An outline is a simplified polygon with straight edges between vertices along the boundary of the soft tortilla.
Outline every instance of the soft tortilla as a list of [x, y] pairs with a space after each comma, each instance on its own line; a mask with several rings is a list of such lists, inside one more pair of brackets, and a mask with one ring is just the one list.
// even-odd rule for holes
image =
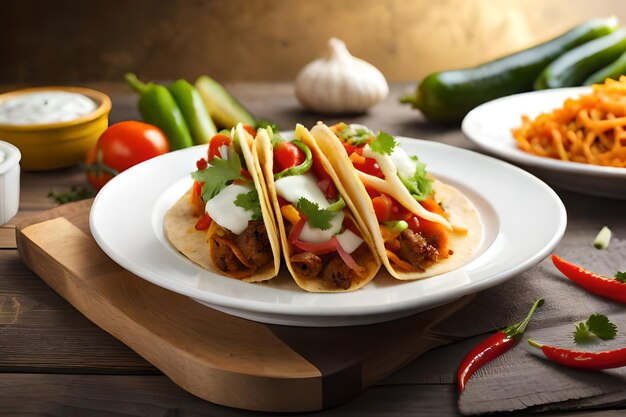
[[457, 189], [438, 180], [433, 183], [436, 201], [444, 204], [445, 209], [450, 215], [450, 223], [466, 229], [466, 234], [455, 232], [451, 234], [449, 246], [453, 250], [453, 254], [444, 259], [438, 261], [422, 272], [418, 271], [410, 272], [394, 268], [387, 255], [377, 219], [374, 213], [373, 206], [364, 186], [344, 149], [342, 142], [336, 136], [329, 127], [319, 121], [311, 132], [317, 143], [330, 162], [357, 208], [358, 212], [364, 220], [373, 238], [377, 251], [389, 273], [396, 278], [402, 280], [412, 280], [430, 277], [454, 270], [465, 264], [472, 256], [480, 245], [482, 238], [482, 226], [478, 212], [468, 198]]
[[[213, 263], [210, 256], [208, 241], [209, 237], [207, 231], [195, 231], [195, 224], [199, 219], [193, 215], [192, 207], [190, 202], [191, 190], [186, 193], [166, 213], [164, 222], [165, 234], [174, 247], [195, 263], [217, 274], [232, 276], [226, 272], [219, 270]], [[240, 140], [243, 156], [260, 198], [263, 220], [265, 224], [273, 255], [273, 262], [269, 263], [249, 276], [240, 280], [247, 282], [257, 282], [269, 280], [277, 275], [280, 267], [280, 242], [277, 235], [276, 224], [269, 205], [268, 199], [260, 172], [259, 163], [254, 159], [250, 148], [254, 145], [254, 140], [245, 130], [240, 123], [235, 130]]]
[[265, 129], [260, 129], [255, 140], [256, 144], [255, 148], [261, 168], [270, 200], [273, 205], [286, 264], [295, 281], [302, 289], [312, 292], [338, 292], [353, 291], [362, 287], [374, 278], [380, 267], [381, 263], [377, 255], [373, 241], [363, 221], [358, 214], [355, 207], [328, 161], [322, 153], [309, 132], [304, 126], [297, 124], [295, 132], [295, 136], [304, 143], [311, 148], [314, 158], [318, 158], [333, 180], [339, 192], [343, 197], [350, 212], [346, 213], [351, 217], [358, 229], [365, 243], [370, 250], [366, 256], [359, 257], [357, 261], [359, 265], [365, 268], [365, 272], [345, 290], [316, 277], [309, 278], [304, 276], [294, 269], [290, 260], [292, 253], [292, 245], [289, 243], [273, 180], [273, 154], [271, 141]]

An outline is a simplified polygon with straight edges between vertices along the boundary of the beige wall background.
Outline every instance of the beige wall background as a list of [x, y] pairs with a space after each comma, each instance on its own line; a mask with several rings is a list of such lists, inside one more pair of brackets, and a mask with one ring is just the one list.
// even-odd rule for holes
[[353, 54], [376, 65], [390, 81], [417, 80], [432, 71], [472, 65], [546, 40], [589, 18], [616, 15], [626, 24], [626, 4], [620, 0], [342, 0], [211, 0], [150, 1], [146, 0], [79, 1], [59, 0], [55, 1], [3, 0], [0, 16], [0, 84], [72, 83], [105, 80], [121, 80], [124, 72], [133, 70], [144, 79], [194, 78], [201, 74], [209, 74], [222, 81], [242, 81], [291, 80], [306, 63], [325, 53], [328, 38], [335, 36], [343, 39]]

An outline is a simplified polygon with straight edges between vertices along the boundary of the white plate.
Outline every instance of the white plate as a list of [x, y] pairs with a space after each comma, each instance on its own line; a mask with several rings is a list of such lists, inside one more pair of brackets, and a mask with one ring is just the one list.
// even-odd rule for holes
[[566, 224], [566, 212], [558, 196], [545, 184], [525, 171], [493, 158], [469, 151], [433, 142], [398, 138], [409, 154], [418, 154], [431, 173], [462, 190], [478, 208], [483, 224], [483, 240], [475, 256], [464, 267], [440, 276], [412, 282], [402, 282], [391, 278], [383, 268], [375, 280], [356, 292], [327, 294], [309, 293], [297, 288], [283, 265], [280, 276], [268, 283], [250, 284], [212, 273], [197, 266], [174, 249], [163, 235], [163, 219], [167, 210], [191, 186], [190, 171], [194, 169], [195, 161], [206, 154], [206, 145], [170, 153], [135, 166], [113, 179], [99, 193], [90, 212], [90, 227], [97, 243], [113, 260], [129, 271], [157, 285], [190, 297], [215, 309], [237, 316], [261, 322], [301, 326], [342, 326], [382, 322], [434, 307], [495, 285], [535, 265], [553, 250], [563, 235]]
[[566, 98], [574, 97], [591, 92], [591, 87], [577, 87], [571, 88], [545, 90], [514, 95], [494, 100], [479, 106], [468, 113], [462, 124], [462, 130], [471, 141], [487, 152], [523, 165], [541, 178], [550, 183], [572, 191], [604, 197], [626, 199], [626, 168], [605, 167], [559, 160], [537, 156], [521, 151], [511, 133], [511, 129], [521, 125], [521, 116], [525, 114], [532, 118], [544, 112], [561, 107]]

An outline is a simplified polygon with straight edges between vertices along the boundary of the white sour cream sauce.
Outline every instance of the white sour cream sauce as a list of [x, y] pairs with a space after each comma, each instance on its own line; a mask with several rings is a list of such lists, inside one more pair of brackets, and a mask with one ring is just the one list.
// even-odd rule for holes
[[213, 221], [237, 235], [241, 234], [245, 229], [252, 218], [252, 212], [236, 205], [234, 203], [238, 195], [247, 193], [252, 190], [252, 186], [248, 185], [231, 184], [227, 186], [222, 190], [213, 198], [206, 203], [205, 209]]
[[[285, 199], [295, 205], [301, 197], [318, 204], [321, 209], [327, 208], [330, 204], [326, 199], [323, 193], [320, 189], [314, 176], [310, 173], [306, 173], [302, 175], [294, 175], [285, 177], [278, 179], [275, 183], [277, 194]], [[343, 222], [345, 216], [343, 211], [338, 211], [331, 221], [331, 227], [325, 230], [313, 228], [306, 222], [300, 235], [302, 241], [314, 243], [321, 243], [330, 239], [341, 230]]]
[[19, 125], [44, 124], [61, 122], [73, 120], [79, 118], [95, 111], [98, 106], [95, 101], [81, 94], [62, 91], [43, 91], [18, 95], [5, 101], [0, 102], [0, 124]]

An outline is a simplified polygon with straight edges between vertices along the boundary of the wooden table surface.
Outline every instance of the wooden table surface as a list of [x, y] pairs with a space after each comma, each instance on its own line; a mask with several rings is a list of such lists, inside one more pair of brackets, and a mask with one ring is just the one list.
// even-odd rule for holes
[[[20, 210], [15, 219], [0, 227], [0, 415], [154, 416], [239, 416], [256, 414], [208, 403], [185, 392], [134, 352], [86, 319], [22, 264], [15, 246], [13, 223], [27, 215], [56, 206], [47, 196], [49, 191], [67, 191], [72, 186], [86, 186], [85, 176], [78, 166], [49, 172], [22, 172]], [[322, 416], [381, 415], [409, 416], [458, 415], [455, 388], [452, 384], [408, 384], [370, 387], [357, 400], [340, 407], [313, 414]], [[413, 87], [406, 85], [393, 85], [390, 97], [365, 116], [346, 119], [394, 134], [427, 139], [475, 150], [458, 128], [433, 126], [423, 121], [417, 112], [399, 104], [397, 98]], [[288, 128], [299, 122], [311, 127], [319, 118], [331, 124], [341, 119], [312, 115], [299, 107], [290, 84], [236, 84], [230, 89], [257, 117], [274, 120], [283, 128]], [[139, 119], [135, 97], [123, 84], [91, 84], [90, 86], [108, 93], [114, 102], [110, 123], [128, 119]], [[592, 198], [586, 197], [579, 200], [578, 195], [556, 189], [568, 208], [569, 224], [590, 224], [581, 220], [593, 213]], [[604, 410], [592, 412], [580, 412], [575, 415], [605, 416], [620, 412]], [[619, 214], [605, 206], [604, 211], [618, 222]]]

